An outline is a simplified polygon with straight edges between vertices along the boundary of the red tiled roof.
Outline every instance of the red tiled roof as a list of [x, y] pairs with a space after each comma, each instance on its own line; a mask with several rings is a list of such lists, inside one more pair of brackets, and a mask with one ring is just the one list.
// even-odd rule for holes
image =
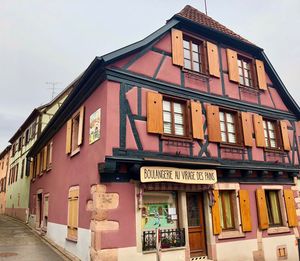
[[254, 44], [234, 32], [205, 14], [193, 7], [189, 5], [187, 5], [175, 16], [179, 16], [185, 18], [194, 22], [200, 24], [223, 33], [247, 43], [252, 45]]

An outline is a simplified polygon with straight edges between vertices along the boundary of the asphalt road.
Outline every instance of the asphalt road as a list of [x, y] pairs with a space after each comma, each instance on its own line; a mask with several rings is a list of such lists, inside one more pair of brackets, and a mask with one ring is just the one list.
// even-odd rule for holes
[[49, 246], [45, 243], [36, 235], [25, 225], [20, 222], [16, 221], [8, 216], [0, 215], [0, 261], [12, 261], [16, 260], [27, 261], [57, 261], [66, 260], [57, 253]]

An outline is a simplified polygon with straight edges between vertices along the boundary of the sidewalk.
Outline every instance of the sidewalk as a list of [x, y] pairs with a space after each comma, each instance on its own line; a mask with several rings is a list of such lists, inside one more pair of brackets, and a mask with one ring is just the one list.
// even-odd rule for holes
[[66, 260], [55, 251], [51, 247], [46, 244], [37, 236], [30, 231], [25, 224], [23, 224], [9, 217], [4, 215], [0, 215], [0, 261], [22, 260], [27, 261], [57, 261]]

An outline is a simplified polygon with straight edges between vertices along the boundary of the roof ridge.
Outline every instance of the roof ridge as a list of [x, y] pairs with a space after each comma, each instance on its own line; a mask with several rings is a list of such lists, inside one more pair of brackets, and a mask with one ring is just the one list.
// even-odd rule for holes
[[233, 37], [248, 44], [250, 44], [256, 46], [251, 42], [243, 37], [214, 19], [190, 5], [186, 5], [180, 12], [175, 15], [186, 19], [201, 25], [220, 32], [225, 34], [231, 37]]

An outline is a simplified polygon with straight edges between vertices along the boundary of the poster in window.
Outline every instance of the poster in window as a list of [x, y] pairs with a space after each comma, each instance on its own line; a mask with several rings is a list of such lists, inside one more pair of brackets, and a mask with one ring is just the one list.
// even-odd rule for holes
[[100, 132], [101, 114], [101, 110], [100, 108], [92, 114], [90, 116], [90, 121], [89, 138], [89, 144], [91, 144], [100, 139]]

